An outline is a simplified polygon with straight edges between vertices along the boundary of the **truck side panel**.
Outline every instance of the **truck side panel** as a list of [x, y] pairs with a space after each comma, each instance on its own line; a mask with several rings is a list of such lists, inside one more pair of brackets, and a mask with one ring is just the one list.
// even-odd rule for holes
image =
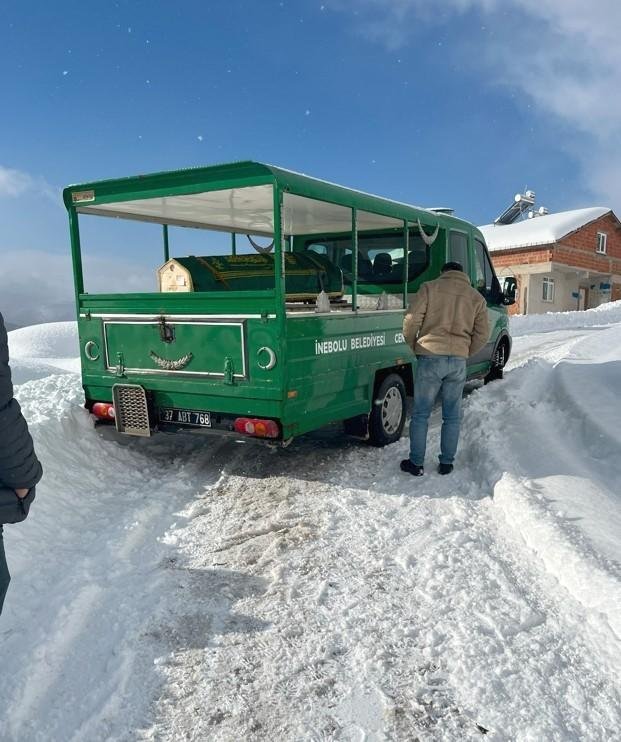
[[298, 435], [333, 422], [369, 412], [371, 408], [375, 372], [383, 368], [411, 364], [415, 359], [402, 338], [403, 310], [355, 313], [348, 313], [287, 318], [287, 387], [289, 395], [284, 404], [283, 425], [288, 435]]

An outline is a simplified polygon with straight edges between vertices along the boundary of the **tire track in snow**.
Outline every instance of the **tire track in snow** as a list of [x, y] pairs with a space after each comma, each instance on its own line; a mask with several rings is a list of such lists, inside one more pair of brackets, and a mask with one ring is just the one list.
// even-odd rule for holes
[[[588, 331], [584, 330], [549, 331], [531, 335], [520, 336], [513, 339], [511, 355], [506, 369], [511, 370], [523, 365], [534, 357], [554, 363], [563, 358], [570, 352], [573, 347], [579, 344], [584, 340], [585, 332], [593, 332], [594, 328]], [[598, 330], [607, 328], [595, 328]]]
[[[517, 553], [542, 588], [541, 593], [548, 603], [550, 614], [568, 637], [582, 664], [582, 688], [569, 686], [564, 696], [574, 701], [573, 717], [585, 728], [562, 726], [572, 738], [604, 740], [613, 739], [620, 722], [621, 696], [618, 679], [621, 668], [621, 571], [618, 559], [606, 555], [606, 541], [601, 529], [610, 530], [609, 542], [617, 555], [619, 530], [618, 493], [610, 484], [618, 480], [614, 461], [606, 460], [601, 451], [595, 459], [589, 429], [600, 430], [596, 421], [583, 418], [580, 426], [573, 425], [572, 411], [586, 409], [574, 396], [582, 391], [565, 383], [575, 375], [563, 360], [555, 366], [538, 359], [510, 374], [511, 384], [497, 386], [490, 394], [490, 402], [503, 413], [486, 425], [482, 423], [482, 415], [488, 407], [482, 399], [472, 401], [478, 416], [469, 418], [468, 438], [475, 443], [474, 456], [488, 452], [492, 453], [490, 470], [504, 471], [502, 478], [490, 477], [494, 486], [493, 515], [499, 543], [504, 542]], [[614, 327], [595, 337], [602, 348], [618, 337], [619, 329]], [[583, 512], [581, 519], [568, 518], [557, 501], [564, 501]], [[596, 519], [597, 531], [590, 528], [589, 519], [598, 509], [609, 514], [609, 520]], [[574, 348], [593, 342], [594, 332], [590, 330]], [[568, 493], [581, 489], [579, 500], [572, 504]], [[591, 365], [591, 376], [597, 378], [597, 365]], [[508, 429], [503, 424], [503, 419], [512, 421]]]
[[[583, 611], [499, 515], [498, 505], [489, 496], [508, 460], [487, 467], [481, 463], [506, 432], [500, 425], [479, 425], [507, 400], [488, 386], [467, 398], [463, 444], [455, 474], [443, 479], [431, 473], [422, 483], [396, 471], [406, 442], [378, 451], [318, 434], [279, 452], [225, 443], [215, 446], [185, 438], [118, 445], [96, 439], [77, 411], [53, 418], [78, 396], [76, 379], [67, 397], [62, 382], [46, 379], [28, 388], [30, 418], [41, 423], [35, 434], [49, 456], [40, 498], [57, 496], [61, 512], [42, 509], [6, 550], [24, 564], [65, 560], [69, 568], [58, 584], [58, 597], [47, 610], [44, 628], [26, 614], [9, 615], [9, 637], [3, 644], [14, 665], [9, 707], [31, 699], [9, 739], [290, 739], [479, 739], [481, 723], [494, 739], [611, 739], [619, 727], [619, 695], [582, 625]], [[24, 588], [50, 595], [44, 583], [57, 575], [54, 567], [37, 575], [13, 574]], [[79, 529], [87, 559], [75, 565], [75, 549], [64, 548], [63, 535], [76, 547], [67, 525]], [[14, 627], [35, 626], [36, 635], [25, 654]], [[88, 580], [105, 587], [103, 600], [80, 592]], [[23, 553], [25, 542], [42, 544], [41, 554], [28, 561]], [[65, 616], [77, 627], [73, 641], [62, 644]], [[149, 724], [145, 705], [165, 682]], [[75, 513], [75, 500], [89, 495], [102, 503], [87, 502], [82, 513]], [[50, 670], [50, 684], [37, 696], [37, 679]], [[119, 552], [127, 564], [108, 571]], [[63, 449], [62, 438], [77, 442], [74, 452]], [[80, 485], [70, 482], [72, 472], [80, 472]], [[101, 647], [92, 639], [103, 626]], [[437, 437], [437, 412], [430, 435]], [[434, 442], [428, 460], [438, 452]], [[156, 541], [168, 529], [164, 544]]]
[[[210, 505], [199, 519], [201, 534], [218, 533], [227, 550], [225, 566], [264, 578], [267, 590], [233, 604], [264, 622], [261, 632], [223, 634], [208, 654], [193, 652], [189, 676], [187, 657], [177, 657], [163, 668], [170, 688], [183, 688], [191, 707], [216, 710], [198, 718], [168, 705], [148, 734], [171, 740], [193, 728], [194, 738], [234, 739], [236, 734], [248, 739], [465, 739], [481, 737], [477, 723], [490, 730], [491, 739], [532, 739], [575, 738], [610, 739], [621, 721], [618, 693], [607, 670], [601, 668], [580, 625], [581, 615], [566, 610], [567, 593], [560, 591], [536, 557], [506, 531], [490, 496], [503, 470], [501, 461], [489, 467], [481, 463], [495, 448], [496, 426], [487, 431], [475, 422], [498, 402], [491, 387], [472, 393], [466, 404], [465, 436], [456, 471], [450, 478], [427, 476], [423, 482], [395, 473], [405, 442], [381, 451], [347, 446], [326, 455], [305, 444], [273, 455], [260, 451], [229, 472], [210, 495]], [[178, 535], [180, 551], [205, 568], [216, 555], [197, 548], [194, 522]], [[303, 528], [297, 539], [288, 538], [298, 522]], [[437, 414], [430, 435], [438, 434]], [[437, 444], [432, 444], [429, 459], [437, 453]]]
[[[572, 624], [591, 654], [599, 659], [605, 677], [616, 678], [621, 671], [621, 565], [616, 557], [621, 521], [618, 510], [618, 491], [610, 485], [618, 479], [615, 460], [594, 459], [589, 429], [599, 430], [597, 423], [586, 420], [579, 428], [572, 424], [573, 401], [571, 392], [564, 382], [567, 375], [563, 363], [554, 367], [539, 361], [516, 373], [514, 384], [522, 387], [519, 403], [507, 397], [507, 390], [499, 388], [494, 395], [511, 418], [516, 430], [529, 430], [529, 438], [519, 446], [512, 445], [512, 437], [494, 450], [495, 457], [506, 462], [504, 476], [495, 485], [494, 501], [499, 515], [498, 525], [518, 546], [530, 561], [551, 578], [550, 592], [564, 608], [563, 612], [568, 625]], [[583, 513], [579, 523], [567, 517], [559, 505], [578, 484], [581, 489], [580, 501], [570, 507], [580, 508]], [[479, 425], [470, 431], [484, 445], [498, 435], [498, 428], [484, 432]], [[596, 531], [589, 523], [591, 512], [599, 509], [610, 514], [607, 522], [598, 517]]]
[[[124, 441], [124, 445], [108, 441], [93, 429], [89, 415], [80, 407], [82, 395], [76, 375], [51, 376], [22, 386], [17, 390], [44, 465], [45, 476], [39, 488], [32, 518], [18, 527], [4, 529], [13, 579], [3, 619], [3, 671], [0, 683], [10, 713], [0, 719], [0, 738], [9, 741], [119, 739], [129, 728], [141, 722], [151, 696], [156, 692], [152, 661], [161, 650], [148, 632], [152, 621], [161, 622], [171, 588], [171, 576], [160, 564], [168, 550], [159, 540], [174, 521], [176, 509], [193, 494], [196, 471], [206, 472], [187, 458], [194, 441]], [[26, 604], [39, 607], [33, 616], [20, 611], [19, 591], [32, 594]]]
[[[196, 666], [201, 667], [202, 683], [192, 688], [191, 708], [219, 709], [215, 715], [194, 722], [194, 738], [233, 739], [236, 733], [246, 739], [320, 739], [362, 733], [368, 725], [368, 739], [382, 738], [384, 727], [405, 724], [399, 718], [407, 716], [421, 731], [434, 725], [436, 717], [452, 715], [451, 729], [475, 728], [471, 720], [460, 720], [460, 713], [443, 697], [450, 696], [434, 667], [416, 652], [416, 641], [394, 621], [384, 602], [389, 599], [396, 612], [407, 600], [392, 582], [396, 566], [388, 560], [377, 522], [384, 519], [382, 506], [373, 516], [350, 523], [352, 513], [369, 510], [366, 499], [377, 495], [336, 486], [330, 480], [341, 466], [360, 465], [361, 454], [372, 461], [385, 452], [354, 449], [324, 457], [321, 480], [315, 472], [300, 472], [300, 456], [287, 452], [275, 466], [272, 458], [272, 476], [252, 479], [247, 469], [220, 482], [212, 495], [214, 523], [226, 523], [235, 535], [224, 534], [228, 568], [247, 569], [269, 581], [265, 595], [238, 603], [241, 611], [248, 609], [271, 627], [259, 636], [228, 636], [220, 640], [215, 655], [194, 656], [167, 668], [170, 689], [183, 688], [190, 693], [187, 666], [191, 664], [190, 678], [196, 677]], [[183, 733], [190, 721], [188, 711], [177, 709], [171, 718], [169, 705], [164, 701], [168, 714], [148, 735], [171, 740]], [[191, 567], [209, 554], [197, 554], [191, 525], [180, 536], [183, 544], [191, 544]], [[382, 680], [386, 668], [399, 662], [398, 681], [393, 687]], [[253, 529], [257, 538], [244, 539], [247, 512], [251, 523], [268, 523], [265, 527]], [[408, 699], [408, 689], [418, 674], [420, 678], [419, 698]], [[259, 458], [249, 468], [264, 470], [266, 462]], [[363, 540], [352, 538], [352, 531], [363, 531]], [[335, 501], [349, 504], [335, 511]], [[308, 467], [313, 461], [302, 459], [302, 466]], [[387, 496], [394, 512], [394, 496]], [[350, 681], [360, 677], [359, 687]], [[360, 726], [360, 713], [367, 719]], [[219, 547], [214, 556], [221, 560]]]
[[[534, 633], [546, 635], [545, 615], [525, 593], [514, 588], [513, 568], [506, 554], [490, 554], [493, 523], [485, 511], [488, 501], [479, 502], [482, 492], [471, 483], [471, 472], [463, 471], [453, 479], [432, 476], [423, 484], [392, 473], [396, 463], [393, 450], [375, 451], [356, 448], [331, 457], [318, 482], [317, 472], [300, 471], [300, 458], [295, 457], [295, 475], [288, 465], [271, 465], [273, 476], [251, 479], [247, 468], [220, 483], [213, 494], [216, 522], [227, 524], [234, 534], [245, 534], [245, 512], [253, 523], [278, 523], [279, 529], [264, 527], [256, 539], [235, 542], [225, 533], [228, 556], [227, 568], [246, 569], [269, 580], [265, 595], [240, 602], [240, 607], [272, 626], [258, 637], [225, 637], [208, 660], [194, 654], [192, 679], [200, 667], [201, 686], [189, 689], [183, 660], [169, 670], [169, 687], [183, 686], [193, 697], [192, 707], [220, 709], [216, 715], [200, 721], [194, 738], [232, 739], [236, 729], [247, 739], [352, 739], [364, 729], [369, 739], [399, 738], [414, 733], [436, 739], [479, 737], [476, 714], [487, 710], [464, 697], [463, 686], [483, 692], [466, 672], [462, 657], [471, 634], [473, 670], [480, 672], [479, 655], [491, 643], [498, 658], [508, 653], [530, 662], [529, 641], [518, 651], [510, 647]], [[280, 530], [289, 517], [307, 523], [315, 521], [315, 536], [292, 544]], [[171, 740], [188, 728], [189, 719], [178, 709], [171, 719], [160, 719], [156, 736]], [[341, 469], [358, 466], [355, 478], [367, 482], [367, 490], [343, 487]], [[557, 628], [545, 647], [562, 661], [566, 637]], [[181, 541], [192, 544], [192, 559], [209, 558], [197, 551], [190, 524]], [[462, 663], [461, 675], [446, 667], [447, 655]], [[521, 666], [516, 658], [507, 673], [519, 676]], [[266, 464], [259, 455], [250, 468], [262, 470]], [[520, 690], [527, 695], [533, 679], [526, 677]], [[461, 696], [456, 690], [451, 675], [460, 682]], [[554, 707], [557, 700], [547, 692], [547, 702]]]

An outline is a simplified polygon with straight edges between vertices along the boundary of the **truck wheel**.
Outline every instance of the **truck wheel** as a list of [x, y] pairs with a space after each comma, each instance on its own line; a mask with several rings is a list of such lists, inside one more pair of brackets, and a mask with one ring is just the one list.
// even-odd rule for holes
[[401, 437], [406, 417], [406, 392], [404, 382], [398, 374], [390, 374], [381, 383], [374, 396], [373, 405], [369, 419], [369, 440], [372, 445], [382, 447], [396, 441]]
[[498, 345], [494, 354], [489, 372], [484, 378], [484, 383], [486, 384], [492, 381], [503, 379], [505, 365], [507, 360], [506, 355], [506, 350], [507, 348], [506, 343], [503, 339]]

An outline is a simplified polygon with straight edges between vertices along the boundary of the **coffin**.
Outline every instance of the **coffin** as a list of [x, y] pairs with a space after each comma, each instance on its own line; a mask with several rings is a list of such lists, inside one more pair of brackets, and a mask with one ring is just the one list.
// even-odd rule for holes
[[[202, 256], [174, 257], [157, 269], [160, 292], [191, 292], [254, 291], [274, 288], [274, 255], [258, 254], [254, 255]], [[315, 299], [320, 291], [324, 290], [332, 299], [343, 296], [343, 280], [342, 271], [323, 255], [305, 253], [285, 253], [285, 276], [286, 298], [291, 301]]]

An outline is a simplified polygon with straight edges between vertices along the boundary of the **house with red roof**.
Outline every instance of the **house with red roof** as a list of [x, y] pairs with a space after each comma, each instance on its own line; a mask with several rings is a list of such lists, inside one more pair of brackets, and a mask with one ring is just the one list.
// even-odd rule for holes
[[588, 309], [609, 301], [621, 299], [621, 222], [609, 207], [593, 207], [538, 216], [510, 224], [491, 224], [480, 227], [486, 241], [497, 274], [502, 285], [504, 277], [511, 276], [517, 278], [518, 288], [515, 305], [510, 308], [512, 313], [526, 314]]

